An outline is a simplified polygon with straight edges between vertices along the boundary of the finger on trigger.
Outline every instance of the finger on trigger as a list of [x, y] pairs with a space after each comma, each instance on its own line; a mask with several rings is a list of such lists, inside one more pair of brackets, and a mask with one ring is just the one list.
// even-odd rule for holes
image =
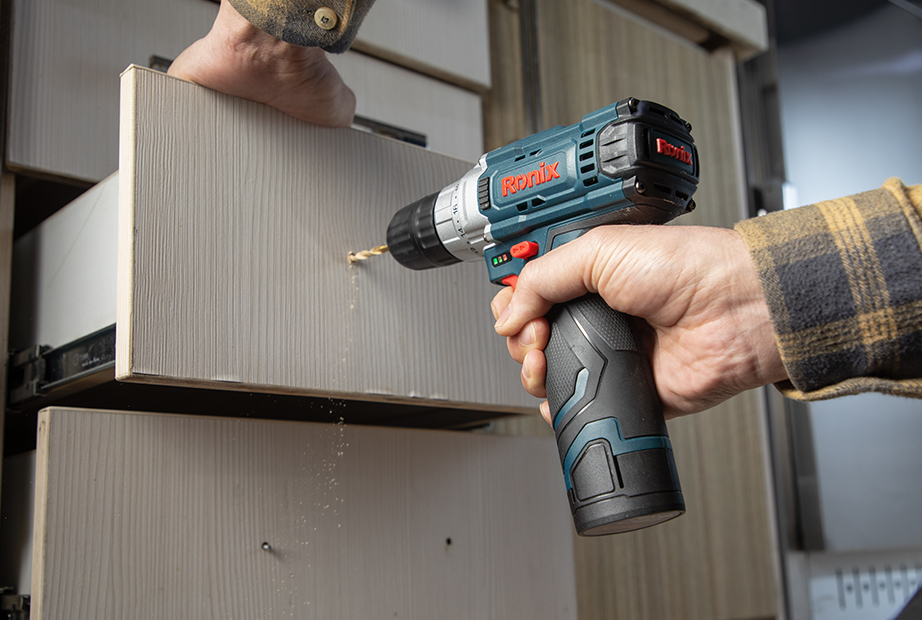
[[[499, 314], [494, 328], [499, 335], [510, 337], [520, 332], [528, 322], [544, 316], [550, 308], [552, 304], [536, 293], [523, 288], [520, 284], [514, 293], [508, 293], [509, 298], [504, 307], [498, 308]], [[501, 301], [507, 301], [504, 296]]]

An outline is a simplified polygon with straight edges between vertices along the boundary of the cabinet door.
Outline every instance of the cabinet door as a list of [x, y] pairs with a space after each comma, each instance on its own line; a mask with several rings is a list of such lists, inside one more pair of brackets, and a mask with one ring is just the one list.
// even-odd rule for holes
[[351, 266], [346, 254], [384, 243], [387, 224], [398, 209], [459, 179], [472, 164], [368, 133], [312, 126], [255, 103], [232, 98], [147, 69], [133, 68], [123, 75], [122, 158], [119, 175], [120, 190], [116, 377], [126, 381], [409, 402], [423, 401], [495, 411], [533, 411], [536, 401], [521, 390], [518, 366], [508, 358], [504, 340], [495, 335], [489, 303], [497, 288], [489, 283], [482, 260], [421, 272], [407, 270], [387, 255]]
[[122, 0], [13, 0], [13, 10], [10, 120], [6, 163], [12, 169], [76, 179], [96, 183], [117, 170], [118, 126], [118, 75], [130, 63], [147, 65], [151, 55], [172, 59], [190, 44], [207, 33], [217, 12], [217, 4], [206, 0], [158, 0], [154, 2]]
[[[7, 166], [15, 171], [97, 183], [117, 170], [118, 126], [118, 76], [130, 63], [147, 66], [152, 55], [171, 60], [210, 29], [219, 5], [208, 0], [80, 0], [14, 0], [12, 78]], [[436, 4], [424, 0], [388, 0], [377, 3], [360, 31], [361, 47], [389, 60], [467, 86], [467, 90], [358, 53], [332, 59], [359, 96], [359, 114], [432, 136], [432, 147], [458, 157], [475, 158], [480, 154], [480, 101], [475, 91], [489, 87], [489, 62], [485, 0], [467, 0]]]
[[[758, 392], [749, 392], [705, 413], [668, 423], [687, 506], [686, 515], [654, 528], [599, 540], [580, 540], [576, 543], [581, 618], [690, 619], [772, 618], [780, 612], [776, 553], [764, 431]], [[691, 124], [700, 156], [701, 182], [695, 198], [698, 209], [676, 223], [730, 226], [742, 217], [745, 194], [736, 93], [734, 56], [727, 49], [710, 53], [646, 24], [605, 3], [582, 0], [541, 0], [537, 1], [539, 61], [545, 126], [572, 123], [589, 111], [629, 96], [657, 101], [672, 108]]]
[[431, 0], [378, 0], [363, 22], [353, 47], [466, 87], [475, 91], [484, 91], [490, 88], [490, 65], [487, 0], [458, 0], [435, 2]]
[[564, 494], [553, 440], [501, 437], [465, 433], [86, 410], [46, 409], [39, 416], [37, 456], [32, 611], [36, 620], [81, 619], [367, 618], [563, 620], [576, 618], [571, 521]]
[[[425, 136], [427, 147], [437, 152], [472, 161], [476, 160], [483, 153], [482, 119], [482, 104], [480, 95], [452, 84], [426, 76], [400, 66], [357, 52], [350, 51], [340, 55], [329, 55], [330, 60], [356, 95], [356, 114], [401, 129], [407, 129]], [[382, 0], [381, 5], [387, 5], [388, 1]]]

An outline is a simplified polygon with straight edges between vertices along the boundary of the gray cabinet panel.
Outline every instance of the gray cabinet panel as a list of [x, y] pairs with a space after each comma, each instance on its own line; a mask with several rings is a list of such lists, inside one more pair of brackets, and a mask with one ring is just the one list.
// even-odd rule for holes
[[553, 440], [488, 436], [467, 433], [48, 408], [40, 414], [37, 457], [32, 612], [35, 619], [288, 618], [484, 618], [561, 620], [576, 618], [572, 531]]

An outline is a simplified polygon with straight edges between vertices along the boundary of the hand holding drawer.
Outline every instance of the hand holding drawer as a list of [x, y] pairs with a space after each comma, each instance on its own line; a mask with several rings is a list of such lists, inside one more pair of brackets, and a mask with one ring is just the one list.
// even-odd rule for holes
[[170, 67], [169, 73], [222, 92], [272, 106], [298, 119], [322, 125], [346, 127], [351, 124], [355, 109], [355, 96], [326, 57], [326, 53], [319, 47], [302, 47], [285, 42], [257, 28], [244, 18], [227, 2], [222, 2], [213, 27], [205, 37], [197, 41], [180, 54]]

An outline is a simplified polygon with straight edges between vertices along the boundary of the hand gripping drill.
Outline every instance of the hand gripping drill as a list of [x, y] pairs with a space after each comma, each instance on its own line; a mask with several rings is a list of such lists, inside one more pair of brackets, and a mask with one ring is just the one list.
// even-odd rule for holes
[[[411, 269], [426, 269], [484, 257], [491, 282], [513, 286], [524, 264], [600, 225], [661, 224], [693, 209], [699, 173], [697, 153], [689, 124], [663, 105], [631, 98], [590, 113], [577, 124], [549, 129], [481, 156], [476, 166], [458, 181], [401, 209], [393, 218], [387, 230], [388, 247], [398, 262]], [[648, 361], [628, 316], [613, 310], [596, 294], [555, 306], [547, 316], [552, 330], [545, 352], [547, 363], [546, 389], [570, 506], [578, 534], [601, 535], [649, 527], [682, 514], [685, 508], [671, 446]]]

